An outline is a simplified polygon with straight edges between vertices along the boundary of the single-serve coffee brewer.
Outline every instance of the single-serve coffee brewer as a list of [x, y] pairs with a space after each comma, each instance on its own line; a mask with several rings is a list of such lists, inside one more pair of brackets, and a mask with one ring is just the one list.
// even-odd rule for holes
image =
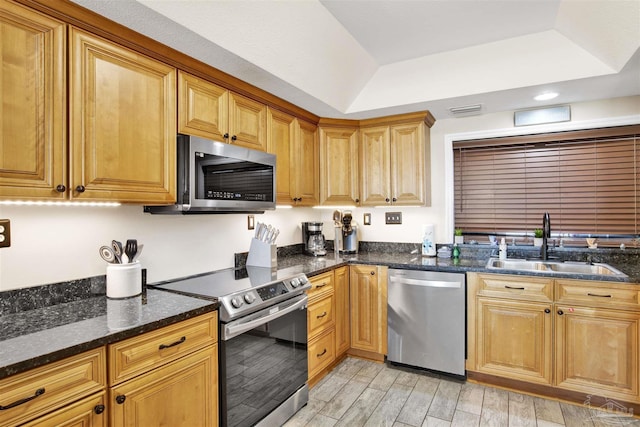
[[357, 254], [358, 250], [358, 245], [357, 226], [353, 220], [351, 211], [345, 211], [344, 213], [334, 212], [335, 232], [335, 243], [337, 250], [340, 254]]
[[325, 238], [322, 232], [323, 222], [302, 222], [302, 236], [304, 245], [304, 252], [309, 255], [316, 256], [322, 256], [326, 255], [325, 242]]

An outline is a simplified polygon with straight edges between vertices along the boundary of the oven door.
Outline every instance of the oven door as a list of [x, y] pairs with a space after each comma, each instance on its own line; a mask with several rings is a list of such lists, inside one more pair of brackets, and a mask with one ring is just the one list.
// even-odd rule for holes
[[277, 408], [306, 384], [308, 374], [307, 357], [307, 296], [303, 294], [237, 320], [221, 325], [220, 358], [220, 426], [253, 426]]

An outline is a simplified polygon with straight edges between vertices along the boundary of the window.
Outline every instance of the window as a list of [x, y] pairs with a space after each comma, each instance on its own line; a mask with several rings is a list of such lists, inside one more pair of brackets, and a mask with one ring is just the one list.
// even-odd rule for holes
[[463, 229], [466, 236], [486, 241], [486, 235], [511, 236], [519, 240], [531, 240], [534, 229], [541, 228], [543, 212], [549, 212], [552, 226], [552, 237], [564, 239], [567, 244], [578, 243], [584, 246], [584, 237], [596, 236], [601, 244], [618, 245], [622, 242], [630, 243], [639, 235], [640, 205], [640, 125], [611, 128], [466, 141], [454, 141], [454, 175], [455, 227]]

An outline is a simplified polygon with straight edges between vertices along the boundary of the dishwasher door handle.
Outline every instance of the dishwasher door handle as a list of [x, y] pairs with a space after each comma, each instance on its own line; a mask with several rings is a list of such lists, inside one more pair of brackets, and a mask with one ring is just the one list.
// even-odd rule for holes
[[463, 286], [461, 282], [446, 281], [413, 279], [409, 278], [396, 276], [392, 276], [389, 278], [391, 283], [398, 284], [418, 286], [426, 287], [443, 288], [459, 288]]

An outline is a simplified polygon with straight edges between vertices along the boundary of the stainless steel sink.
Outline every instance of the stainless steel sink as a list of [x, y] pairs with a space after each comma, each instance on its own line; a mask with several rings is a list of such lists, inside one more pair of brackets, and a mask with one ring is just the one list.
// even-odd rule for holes
[[490, 258], [487, 263], [486, 268], [491, 269], [500, 269], [520, 271], [547, 272], [565, 274], [576, 274], [597, 275], [623, 277], [627, 277], [627, 275], [613, 267], [607, 264], [599, 263], [593, 263], [561, 262], [532, 260], [516, 259], [498, 260], [500, 259]]

